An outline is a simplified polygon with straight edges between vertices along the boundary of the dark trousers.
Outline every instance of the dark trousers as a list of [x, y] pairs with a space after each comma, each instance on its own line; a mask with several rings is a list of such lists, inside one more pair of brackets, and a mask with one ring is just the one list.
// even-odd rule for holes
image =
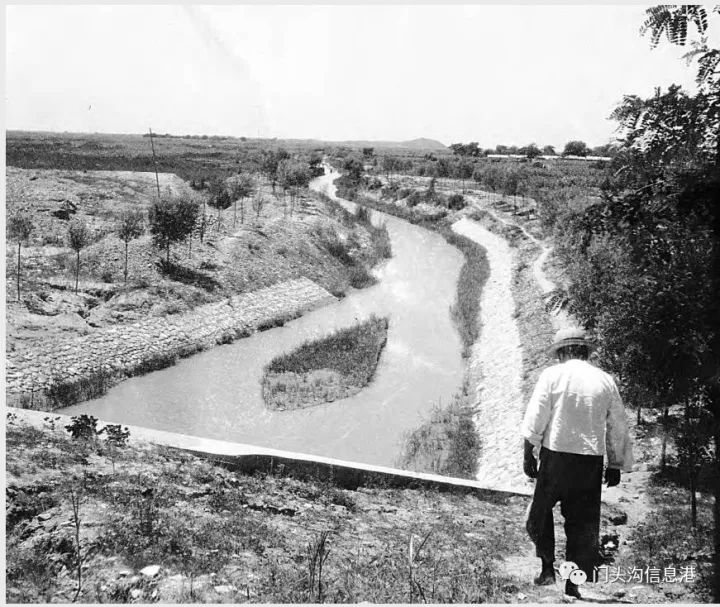
[[594, 568], [598, 565], [600, 512], [603, 464], [603, 456], [582, 455], [550, 451], [543, 447], [540, 452], [538, 475], [532, 502], [529, 511], [526, 528], [536, 547], [536, 556], [551, 562], [555, 559], [555, 547], [553, 506], [560, 501], [567, 543], [566, 560], [575, 562], [587, 575], [589, 580], [593, 579]]

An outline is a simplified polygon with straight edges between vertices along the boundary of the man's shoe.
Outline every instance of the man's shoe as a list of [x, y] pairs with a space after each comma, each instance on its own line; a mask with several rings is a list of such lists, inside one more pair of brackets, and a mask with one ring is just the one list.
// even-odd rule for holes
[[554, 584], [556, 580], [555, 575], [554, 569], [552, 568], [543, 568], [540, 574], [534, 580], [534, 584], [539, 586], [548, 585]]
[[575, 598], [580, 599], [581, 597], [578, 586], [569, 580], [567, 580], [565, 586], [565, 594]]

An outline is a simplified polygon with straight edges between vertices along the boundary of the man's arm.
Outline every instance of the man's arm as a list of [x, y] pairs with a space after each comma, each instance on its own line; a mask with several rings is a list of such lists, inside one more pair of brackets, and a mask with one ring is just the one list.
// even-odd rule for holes
[[551, 412], [550, 391], [548, 388], [548, 381], [546, 372], [543, 372], [539, 378], [529, 402], [526, 410], [521, 428], [522, 436], [529, 442], [536, 447], [540, 447], [548, 424], [550, 419]]
[[544, 372], [538, 380], [532, 396], [526, 410], [521, 428], [521, 432], [524, 439], [524, 452], [523, 469], [525, 474], [531, 478], [537, 478], [537, 462], [533, 452], [535, 448], [540, 446], [551, 414], [550, 394], [547, 385], [547, 378]]
[[632, 450], [632, 442], [629, 431], [625, 410], [616, 383], [612, 381], [610, 401], [607, 418], [606, 449], [608, 464], [608, 469], [627, 472], [631, 472], [634, 461]]

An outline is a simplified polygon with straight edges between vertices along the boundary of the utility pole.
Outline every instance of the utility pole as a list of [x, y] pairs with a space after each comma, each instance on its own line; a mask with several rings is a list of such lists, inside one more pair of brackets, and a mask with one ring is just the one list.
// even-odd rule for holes
[[160, 190], [158, 172], [154, 147], [153, 136], [151, 128], [149, 128], [149, 131], [152, 151], [154, 167], [155, 171], [156, 179], [157, 192], [158, 196], [158, 200], [159, 202], [161, 197]]

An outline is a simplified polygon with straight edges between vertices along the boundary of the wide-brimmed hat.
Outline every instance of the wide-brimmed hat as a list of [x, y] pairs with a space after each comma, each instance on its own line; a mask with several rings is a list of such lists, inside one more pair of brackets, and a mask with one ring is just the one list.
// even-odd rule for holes
[[576, 345], [585, 346], [590, 350], [594, 348], [593, 344], [589, 339], [584, 329], [573, 327], [561, 329], [555, 334], [552, 344], [549, 349], [549, 354], [554, 355], [557, 351], [557, 350], [566, 346]]

